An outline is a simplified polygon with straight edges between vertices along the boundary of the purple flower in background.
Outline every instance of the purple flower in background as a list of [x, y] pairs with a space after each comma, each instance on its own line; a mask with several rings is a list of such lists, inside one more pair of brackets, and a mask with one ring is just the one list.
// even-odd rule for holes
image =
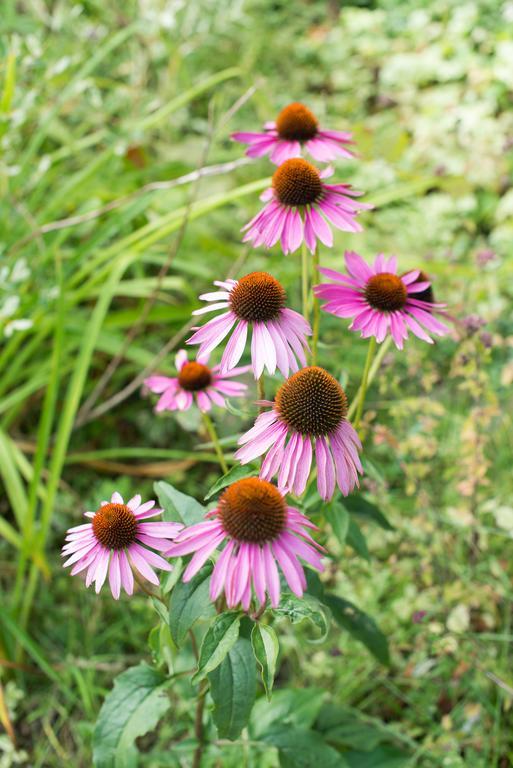
[[350, 330], [360, 331], [363, 338], [374, 336], [381, 343], [389, 332], [396, 346], [401, 350], [410, 330], [419, 338], [431, 344], [433, 340], [422, 326], [432, 333], [442, 336], [449, 332], [448, 327], [433, 316], [433, 310], [446, 306], [419, 299], [418, 295], [426, 294], [431, 285], [429, 281], [418, 281], [420, 270], [414, 270], [401, 276], [397, 274], [397, 260], [394, 255], [388, 259], [382, 254], [378, 254], [373, 265], [368, 265], [358, 253], [346, 251], [345, 260], [348, 276], [331, 269], [319, 268], [320, 273], [336, 281], [315, 286], [314, 291], [316, 296], [327, 301], [323, 306], [324, 311], [341, 318], [352, 318]]
[[219, 364], [211, 368], [205, 364], [208, 360], [208, 355], [201, 356], [195, 361], [188, 361], [186, 350], [180, 350], [175, 357], [175, 363], [178, 373], [178, 377], [170, 377], [159, 375], [153, 375], [144, 381], [145, 386], [151, 391], [161, 395], [155, 408], [156, 412], [177, 410], [182, 411], [189, 410], [195, 401], [200, 411], [205, 412], [211, 410], [213, 404], [226, 408], [224, 396], [233, 397], [242, 397], [248, 386], [240, 382], [231, 380], [235, 376], [243, 374], [249, 370], [249, 366], [236, 368], [228, 372], [221, 373]]
[[266, 123], [263, 132], [237, 132], [232, 134], [232, 139], [248, 145], [247, 156], [252, 157], [259, 157], [269, 154], [272, 162], [278, 165], [287, 160], [301, 155], [301, 151], [303, 146], [314, 159], [320, 162], [330, 162], [338, 156], [349, 158], [355, 157], [346, 146], [353, 144], [352, 133], [322, 129], [313, 113], [304, 105], [300, 103], [291, 103], [282, 110], [275, 121]]

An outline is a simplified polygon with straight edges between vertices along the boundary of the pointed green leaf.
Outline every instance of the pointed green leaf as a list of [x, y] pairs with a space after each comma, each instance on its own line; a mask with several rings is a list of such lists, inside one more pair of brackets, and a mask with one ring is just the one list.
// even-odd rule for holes
[[248, 722], [255, 699], [256, 693], [256, 664], [251, 644], [247, 638], [239, 637], [235, 644], [218, 667], [209, 675], [211, 695], [214, 703], [213, 717], [220, 738], [236, 739]]
[[365, 645], [372, 654], [384, 665], [389, 665], [390, 661], [387, 637], [381, 631], [373, 619], [352, 603], [344, 599], [332, 594], [325, 593], [323, 601], [331, 610], [334, 620], [354, 637]]
[[179, 491], [170, 484], [162, 481], [154, 483], [154, 490], [158, 497], [160, 504], [164, 511], [163, 519], [167, 521], [173, 521], [182, 522], [186, 525], [190, 525], [203, 521], [206, 509], [194, 498]]
[[239, 634], [241, 616], [240, 612], [234, 611], [230, 611], [218, 615], [213, 621], [204, 637], [201, 647], [198, 664], [198, 670], [191, 680], [195, 684], [198, 682], [219, 665], [236, 642]]
[[352, 519], [350, 519], [347, 535], [347, 544], [352, 547], [357, 554], [368, 561], [370, 561], [370, 556], [365, 537], [357, 523]]
[[168, 681], [161, 674], [145, 664], [141, 664], [122, 673], [115, 681], [114, 686], [103, 703], [93, 734], [93, 763], [96, 768], [127, 768], [137, 763], [137, 752], [134, 745], [135, 739], [153, 729], [170, 706], [170, 700], [166, 692]]
[[236, 465], [229, 470], [229, 471], [216, 481], [205, 496], [205, 500], [208, 500], [214, 496], [227, 486], [241, 479], [255, 475], [256, 471], [255, 469], [247, 466]]
[[286, 728], [278, 727], [263, 736], [262, 740], [278, 748], [281, 768], [313, 768], [317, 767], [328, 768], [348, 768], [348, 764], [342, 755], [325, 743], [321, 735], [314, 731], [292, 728]]
[[179, 647], [184, 641], [188, 632], [199, 618], [208, 618], [215, 614], [215, 608], [209, 596], [209, 583], [213, 565], [208, 562], [189, 582], [185, 583], [180, 581], [174, 588], [171, 595], [169, 613], [169, 626], [174, 643]]
[[324, 512], [325, 516], [341, 546], [345, 546], [350, 523], [350, 518], [346, 508], [337, 502], [331, 502], [325, 506]]
[[276, 664], [279, 652], [279, 640], [273, 628], [267, 625], [255, 623], [251, 633], [251, 640], [255, 657], [261, 669], [261, 677], [268, 700], [270, 700], [273, 686], [276, 669]]
[[395, 530], [388, 520], [376, 505], [370, 502], [361, 495], [351, 495], [343, 500], [342, 504], [348, 512], [374, 522], [384, 529], [390, 531]]

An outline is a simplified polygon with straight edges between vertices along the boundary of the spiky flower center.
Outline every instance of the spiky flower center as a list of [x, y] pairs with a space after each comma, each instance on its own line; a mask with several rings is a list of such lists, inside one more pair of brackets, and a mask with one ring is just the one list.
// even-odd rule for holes
[[290, 429], [303, 435], [308, 435], [316, 437], [328, 435], [336, 430], [347, 414], [347, 398], [342, 388], [335, 378], [322, 368], [317, 366], [304, 368], [291, 376], [278, 390], [275, 400], [276, 407], [281, 418]]
[[[412, 298], [416, 299], [430, 303], [434, 303], [435, 300], [432, 285], [422, 291], [412, 294]], [[424, 271], [420, 271], [418, 276], [413, 284], [420, 282], [430, 282], [430, 278]]]
[[230, 304], [233, 311], [238, 317], [248, 322], [263, 322], [277, 319], [286, 302], [286, 293], [280, 283], [271, 275], [265, 272], [253, 272], [240, 279], [230, 293]]
[[304, 142], [309, 140], [315, 137], [318, 131], [318, 122], [314, 115], [307, 107], [300, 103], [295, 102], [288, 105], [280, 112], [276, 120], [276, 128], [280, 138], [286, 140]]
[[185, 363], [179, 373], [178, 380], [181, 387], [186, 391], [195, 392], [205, 389], [211, 384], [212, 378], [211, 370], [206, 366], [197, 362], [194, 361]]
[[323, 188], [322, 182], [318, 171], [313, 165], [301, 158], [291, 158], [278, 167], [272, 178], [272, 185], [279, 201], [286, 206], [301, 206], [313, 203], [319, 199], [322, 194]]
[[398, 275], [384, 272], [372, 276], [368, 281], [365, 287], [364, 295], [370, 305], [374, 308], [384, 312], [400, 310], [405, 306], [408, 297], [406, 286]]
[[237, 541], [260, 543], [274, 540], [284, 530], [286, 519], [286, 506], [282, 495], [274, 485], [258, 478], [245, 478], [234, 483], [227, 488], [220, 498], [218, 506], [218, 513], [223, 525], [224, 530]]
[[128, 506], [123, 504], [108, 503], [98, 509], [92, 521], [93, 531], [96, 538], [102, 545], [109, 549], [119, 550], [124, 549], [134, 542], [137, 534], [137, 520], [135, 516]]

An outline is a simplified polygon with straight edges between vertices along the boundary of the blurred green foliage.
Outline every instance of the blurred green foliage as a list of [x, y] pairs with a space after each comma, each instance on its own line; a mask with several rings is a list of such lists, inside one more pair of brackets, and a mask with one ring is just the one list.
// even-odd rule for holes
[[[189, 320], [198, 296], [213, 279], [265, 268], [278, 274], [297, 307], [300, 293], [298, 256], [246, 251], [237, 231], [258, 208], [257, 187], [272, 172], [266, 160], [173, 188], [165, 184], [200, 167], [238, 160], [243, 150], [228, 139], [232, 129], [254, 130], [292, 99], [306, 102], [327, 126], [355, 131], [360, 159], [340, 166], [336, 174], [363, 190], [377, 209], [365, 217], [363, 235], [337, 234], [333, 251], [322, 253], [323, 264], [340, 268], [342, 251], [349, 247], [369, 257], [381, 250], [398, 254], [403, 269], [422, 267], [433, 277], [436, 299], [447, 302], [454, 321], [452, 336], [433, 347], [411, 340], [403, 354], [390, 353], [369, 395], [366, 413], [366, 494], [379, 504], [393, 531], [359, 518], [372, 559], [360, 557], [333, 532], [327, 543], [334, 556], [325, 580], [331, 588], [373, 616], [390, 640], [391, 668], [383, 667], [347, 633], [333, 629], [322, 644], [308, 644], [311, 628], [283, 621], [279, 631], [283, 657], [275, 687], [309, 688], [310, 715], [280, 689], [273, 696], [274, 716], [300, 730], [316, 728], [302, 752], [315, 751], [319, 732], [334, 749], [343, 749], [349, 765], [505, 768], [513, 764], [511, 647], [512, 441], [513, 323], [512, 319], [513, 163], [513, 4], [494, 0], [379, 1], [366, 3], [197, 0], [47, 2], [3, 0], [0, 32], [0, 475], [5, 491], [0, 501], [0, 705], [5, 702], [17, 741], [0, 734], [0, 766], [90, 766], [92, 727], [114, 676], [141, 659], [155, 614], [142, 596], [115, 604], [106, 594], [99, 598], [60, 570], [59, 550], [65, 529], [113, 489], [153, 496], [152, 480], [164, 478], [201, 501], [219, 473], [205, 435], [199, 449], [195, 414], [157, 419], [137, 386], [128, 398], [89, 419], [83, 408], [113, 356], [123, 350], [121, 363], [94, 406], [101, 405], [128, 385]], [[186, 765], [190, 755], [190, 682], [181, 676], [171, 691], [173, 715], [155, 735], [138, 739], [143, 766]], [[355, 394], [366, 345], [334, 318], [323, 314], [321, 360]], [[289, 749], [284, 733], [275, 733], [266, 752], [247, 756], [247, 766], [277, 766], [276, 745]], [[240, 765], [240, 744], [218, 745], [206, 765]], [[228, 451], [241, 430], [241, 415], [233, 411], [219, 422]], [[194, 194], [194, 217], [180, 240], [180, 210]], [[267, 702], [261, 690], [250, 732], [255, 735]], [[124, 351], [124, 338], [142, 316], [142, 326]], [[171, 372], [174, 358], [169, 353], [159, 367]], [[368, 763], [354, 756], [363, 746], [368, 748]], [[242, 416], [248, 424], [253, 414], [249, 399]], [[157, 273], [173, 257], [162, 285]]]

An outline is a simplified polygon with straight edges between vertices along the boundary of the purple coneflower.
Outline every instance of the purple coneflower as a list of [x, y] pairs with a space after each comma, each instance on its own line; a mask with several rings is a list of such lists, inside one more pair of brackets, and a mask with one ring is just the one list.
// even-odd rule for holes
[[414, 270], [403, 275], [397, 275], [397, 257], [385, 258], [383, 254], [378, 254], [373, 266], [368, 265], [356, 252], [345, 252], [346, 267], [351, 276], [344, 275], [332, 269], [320, 268], [320, 272], [327, 277], [334, 279], [336, 283], [324, 283], [314, 287], [314, 294], [327, 302], [322, 306], [325, 311], [339, 317], [353, 318], [350, 330], [361, 331], [361, 336], [365, 338], [373, 336], [381, 343], [390, 332], [396, 346], [401, 350], [410, 330], [419, 338], [429, 343], [434, 343], [424, 328], [440, 337], [449, 332], [449, 328], [434, 317], [434, 311], [445, 305], [433, 303], [429, 280], [419, 281], [420, 270]]
[[221, 407], [227, 407], [223, 395], [230, 397], [242, 397], [248, 386], [240, 382], [229, 380], [235, 376], [246, 373], [250, 366], [235, 368], [229, 372], [220, 373], [220, 365], [209, 368], [205, 363], [209, 356], [199, 354], [199, 359], [204, 361], [188, 361], [186, 350], [180, 350], [175, 357], [175, 363], [178, 373], [178, 377], [170, 377], [159, 375], [152, 376], [145, 380], [144, 385], [154, 393], [161, 394], [154, 411], [159, 412], [166, 410], [173, 411], [177, 410], [184, 411], [189, 409], [195, 401], [200, 411], [205, 412], [211, 410], [213, 403]]
[[298, 369], [298, 361], [305, 366], [305, 350], [309, 348], [305, 337], [311, 334], [311, 328], [303, 316], [285, 306], [286, 294], [280, 283], [271, 275], [265, 272], [253, 272], [238, 280], [215, 281], [222, 290], [204, 294], [199, 298], [214, 303], [194, 312], [198, 314], [220, 310], [222, 314], [210, 320], [188, 340], [187, 344], [200, 344], [199, 356], [208, 354], [234, 329], [221, 358], [221, 371], [224, 376], [237, 365], [244, 351], [249, 328], [252, 327], [251, 358], [254, 375], [257, 379], [262, 375], [264, 367], [273, 375], [277, 367], [285, 375]]
[[246, 478], [233, 483], [222, 493], [216, 509], [207, 514], [208, 519], [183, 530], [165, 554], [169, 556], [194, 554], [184, 573], [183, 580], [188, 581], [196, 574], [216, 549], [225, 544], [213, 570], [210, 585], [210, 598], [215, 601], [224, 589], [227, 605], [232, 608], [241, 603], [244, 610], [248, 611], [253, 592], [259, 605], [264, 605], [268, 594], [273, 608], [280, 602], [280, 582], [278, 564], [293, 594], [301, 597], [307, 586], [300, 558], [318, 571], [324, 570], [319, 553], [323, 549], [310, 536], [307, 529], [316, 529], [315, 525], [296, 509], [287, 505], [282, 493], [271, 483], [257, 478]]
[[246, 153], [248, 157], [260, 157], [270, 153], [270, 160], [278, 166], [287, 160], [301, 155], [302, 145], [314, 159], [320, 162], [330, 162], [338, 156], [351, 158], [355, 156], [347, 149], [347, 145], [353, 145], [352, 134], [347, 132], [327, 130], [320, 128], [317, 119], [307, 107], [300, 103], [291, 103], [282, 110], [275, 121], [266, 123], [263, 132], [237, 132], [232, 135], [232, 139], [250, 145]]
[[132, 594], [134, 582], [132, 568], [154, 585], [159, 585], [159, 579], [151, 566], [168, 571], [173, 570], [168, 562], [151, 549], [162, 551], [169, 547], [170, 542], [183, 526], [174, 522], [143, 522], [148, 518], [158, 515], [163, 510], [154, 508], [155, 500], [141, 504], [141, 496], [137, 495], [125, 504], [120, 494], [114, 491], [110, 502], [104, 501], [96, 512], [86, 512], [84, 516], [91, 518], [92, 522], [69, 528], [61, 555], [69, 557], [64, 563], [64, 567], [74, 565], [70, 574], [74, 575], [87, 569], [85, 581], [87, 588], [95, 581], [96, 594], [100, 591], [108, 574], [111, 591], [114, 598], [118, 600], [122, 586], [127, 594]]
[[340, 384], [323, 368], [314, 366], [304, 368], [289, 378], [278, 390], [272, 409], [261, 414], [256, 419], [254, 427], [239, 439], [240, 448], [234, 456], [244, 465], [267, 452], [261, 468], [260, 476], [268, 480], [278, 474], [278, 488], [301, 495], [305, 489], [311, 467], [314, 447], [317, 466], [317, 485], [320, 496], [325, 500], [332, 499], [336, 483], [344, 495], [348, 495], [358, 482], [358, 472], [362, 472], [358, 451], [362, 448], [357, 433], [347, 420], [347, 398]]
[[358, 202], [352, 198], [362, 195], [347, 184], [324, 184], [323, 179], [332, 174], [332, 170], [328, 168], [321, 172], [307, 161], [300, 158], [293, 158], [286, 161], [278, 167], [272, 178], [272, 186], [261, 195], [261, 199], [267, 204], [243, 229], [246, 233], [243, 238], [244, 242], [250, 241], [254, 247], [264, 246], [270, 248], [281, 239], [281, 247], [285, 254], [296, 251], [304, 240], [309, 250], [314, 253], [318, 240], [330, 248], [334, 241], [328, 221], [338, 229], [350, 232], [360, 232], [362, 228], [355, 218], [361, 209], [371, 209], [371, 205]]

